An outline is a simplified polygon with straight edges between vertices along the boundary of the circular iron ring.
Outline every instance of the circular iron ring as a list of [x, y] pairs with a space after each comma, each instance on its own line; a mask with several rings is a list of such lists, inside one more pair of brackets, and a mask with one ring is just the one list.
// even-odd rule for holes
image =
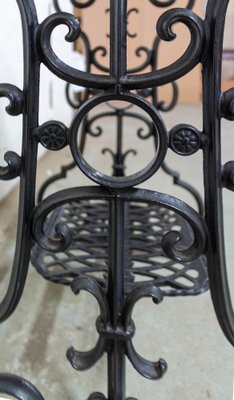
[[[85, 175], [95, 182], [103, 186], [113, 188], [125, 188], [137, 185], [143, 182], [152, 176], [159, 168], [163, 162], [167, 152], [168, 144], [167, 130], [159, 113], [147, 100], [131, 93], [118, 94], [108, 93], [101, 94], [87, 101], [84, 105], [79, 108], [71, 125], [69, 132], [69, 142], [72, 154], [75, 161], [78, 166]], [[103, 103], [105, 103], [112, 100], [118, 100], [128, 102], [137, 106], [144, 110], [154, 122], [158, 136], [158, 149], [157, 153], [151, 162], [144, 168], [140, 171], [125, 177], [119, 177], [109, 176], [97, 170], [88, 164], [82, 155], [77, 143], [77, 139], [79, 128], [84, 117], [95, 107]]]

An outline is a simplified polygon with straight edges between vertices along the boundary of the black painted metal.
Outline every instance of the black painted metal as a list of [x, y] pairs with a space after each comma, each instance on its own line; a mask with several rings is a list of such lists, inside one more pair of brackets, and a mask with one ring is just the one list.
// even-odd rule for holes
[[[128, 242], [125, 250], [124, 261], [125, 293], [129, 293], [135, 287], [142, 284], [148, 278], [148, 282], [153, 282], [163, 290], [164, 294], [169, 296], [184, 295], [197, 295], [209, 289], [205, 257], [201, 257], [191, 262], [179, 262], [167, 257], [162, 247], [162, 242], [167, 233], [176, 228], [179, 233], [185, 232], [189, 235], [184, 238], [184, 244], [188, 246], [192, 239], [189, 226], [177, 213], [164, 207], [143, 203], [129, 203], [126, 217], [125, 232]], [[46, 250], [42, 250], [39, 245], [34, 245], [31, 261], [41, 275], [53, 282], [69, 285], [73, 279], [84, 275], [93, 276], [106, 292], [108, 285], [108, 277], [109, 267], [108, 252], [109, 242], [108, 203], [104, 201], [93, 201], [75, 202], [69, 203], [60, 208], [55, 210], [48, 221], [48, 225], [46, 231], [48, 236], [52, 235], [55, 226], [60, 220], [70, 226], [73, 239], [71, 245], [62, 252], [56, 253]]]
[[[10, 103], [6, 111], [12, 115], [23, 114], [23, 140], [21, 157], [11, 151], [6, 154], [5, 159], [8, 165], [0, 168], [0, 178], [5, 180], [20, 176], [20, 196], [18, 229], [14, 263], [9, 287], [0, 307], [0, 321], [8, 318], [17, 306], [23, 291], [32, 247], [34, 242], [33, 259], [39, 270], [44, 263], [43, 274], [54, 281], [58, 272], [58, 280], [71, 285], [72, 291], [77, 295], [82, 289], [93, 295], [99, 303], [100, 313], [96, 325], [99, 336], [96, 346], [88, 352], [80, 352], [71, 347], [66, 354], [72, 366], [78, 370], [85, 370], [93, 366], [106, 352], [108, 356], [108, 400], [125, 400], [125, 358], [129, 359], [135, 369], [143, 376], [150, 379], [160, 379], [167, 370], [166, 362], [161, 359], [156, 362], [145, 360], [135, 350], [132, 340], [135, 330], [132, 314], [135, 303], [143, 297], [151, 297], [156, 304], [160, 303], [165, 295], [197, 294], [207, 289], [206, 262], [208, 269], [211, 293], [215, 310], [222, 329], [230, 343], [234, 345], [234, 319], [227, 280], [223, 233], [223, 215], [222, 188], [233, 190], [233, 160], [222, 166], [221, 155], [220, 118], [234, 119], [233, 100], [234, 89], [223, 94], [220, 88], [223, 33], [228, 0], [208, 0], [206, 17], [204, 21], [191, 10], [194, 1], [189, 1], [186, 9], [174, 8], [163, 13], [156, 26], [160, 40], [174, 40], [173, 24], [177, 22], [184, 24], [190, 32], [191, 40], [186, 51], [175, 63], [162, 69], [157, 68], [157, 51], [160, 41], [156, 38], [152, 51], [145, 48], [137, 49], [148, 57], [143, 66], [127, 71], [126, 51], [127, 35], [134, 36], [127, 28], [128, 17], [131, 13], [126, 0], [110, 0], [110, 68], [101, 67], [96, 58], [97, 51], [105, 54], [105, 49], [99, 47], [91, 51], [88, 39], [74, 16], [60, 11], [59, 1], [54, 1], [58, 13], [49, 17], [38, 26], [36, 12], [33, 0], [17, 0], [21, 14], [23, 27], [25, 72], [23, 90], [9, 84], [0, 84], [0, 95], [8, 98]], [[69, 145], [75, 165], [97, 186], [77, 187], [61, 191], [49, 196], [35, 205], [35, 183], [38, 141], [50, 150], [58, 150]], [[78, 107], [69, 129], [57, 120], [38, 126], [39, 76], [41, 62], [66, 82], [80, 85], [86, 88], [82, 104]], [[84, 157], [83, 150], [87, 133], [99, 136], [101, 132], [92, 132], [92, 121], [87, 114], [96, 107], [112, 100], [126, 101], [130, 105], [123, 111], [113, 109], [107, 114], [117, 117], [118, 129], [117, 152], [113, 154], [114, 160], [113, 175], [107, 175], [91, 167]], [[189, 125], [179, 124], [168, 132], [160, 112], [170, 109], [175, 103], [177, 95], [175, 80], [189, 72], [200, 62], [203, 66], [203, 108], [204, 120], [202, 132]], [[131, 108], [134, 104], [145, 111], [148, 116], [144, 121], [155, 141], [155, 157], [143, 170], [129, 176], [124, 175], [124, 159], [127, 155], [122, 153], [122, 113], [139, 118]], [[180, 156], [189, 156], [198, 150], [203, 151], [205, 203], [204, 211], [199, 194], [164, 163], [166, 154], [169, 147]], [[62, 23], [70, 28], [65, 40], [74, 41], [80, 35], [86, 44], [88, 63], [87, 71], [83, 72], [67, 65], [56, 56], [49, 41], [54, 28]], [[148, 190], [135, 188], [157, 172], [161, 167], [174, 178], [175, 182], [193, 193], [198, 203], [199, 213], [182, 201], [170, 195]], [[0, 379], [0, 392], [21, 400], [43, 400], [41, 394], [30, 384], [22, 378], [1, 374]], [[170, 82], [175, 90], [171, 104], [166, 105], [158, 100], [154, 88]], [[47, 256], [58, 264], [57, 255], [62, 253], [67, 258], [63, 263], [61, 271], [56, 272], [51, 278]], [[148, 0], [156, 7], [168, 7], [177, 1]], [[82, 2], [71, 0], [74, 7], [83, 8], [91, 6], [96, 0]], [[106, 74], [92, 74], [90, 68], [91, 62]], [[89, 399], [106, 399], [102, 393], [93, 393]], [[65, 268], [71, 259], [77, 263], [76, 269]], [[159, 256], [169, 260], [162, 271]], [[142, 71], [148, 64], [152, 66], [151, 73]], [[78, 129], [81, 125], [80, 145], [77, 144]], [[141, 281], [141, 276], [148, 277], [148, 282]], [[85, 251], [85, 256], [80, 255], [79, 251]], [[199, 277], [193, 277], [194, 269]], [[188, 280], [181, 283], [180, 278]], [[182, 267], [178, 273], [178, 264]], [[143, 137], [142, 131], [137, 134]], [[176, 230], [177, 222], [180, 228]]]
[[[137, 154], [133, 148], [123, 153], [122, 142], [122, 136], [124, 133], [124, 121], [128, 118], [133, 118], [143, 122], [148, 130], [146, 134], [142, 128], [137, 131], [138, 137], [142, 139], [154, 138], [156, 149], [157, 147], [157, 133], [154, 125], [151, 120], [140, 114], [135, 111], [130, 112], [131, 105], [119, 108], [107, 103], [107, 106], [111, 108], [112, 112], [98, 112], [95, 116], [91, 117], [87, 116], [83, 121], [80, 144], [80, 150], [82, 154], [85, 147], [86, 140], [88, 136], [98, 137], [104, 132], [100, 125], [105, 117], [115, 117], [117, 121], [116, 133], [117, 139], [116, 151], [107, 148], [103, 149], [103, 154], [109, 152], [113, 159], [113, 176], [124, 176], [126, 167], [126, 158], [130, 153]], [[152, 49], [142, 46], [138, 47], [135, 51], [137, 56], [141, 56], [145, 54], [146, 60], [138, 66], [127, 70], [130, 73], [138, 73], [145, 70], [148, 66], [152, 71], [157, 70], [158, 56], [161, 40], [158, 34], [153, 42]], [[165, 112], [172, 110], [176, 105], [178, 98], [178, 91], [177, 82], [171, 82], [172, 88], [172, 98], [169, 104], [159, 99], [158, 87], [137, 91], [141, 96], [148, 99], [154, 106], [158, 110]], [[81, 31], [80, 38], [83, 43], [86, 56], [86, 71], [90, 72], [93, 65], [101, 71], [109, 73], [111, 71], [99, 62], [97, 58], [99, 52], [104, 58], [108, 52], [106, 48], [98, 46], [92, 50], [90, 42], [86, 34]], [[199, 212], [202, 213], [203, 207], [203, 203], [201, 197], [195, 188], [188, 183], [182, 181], [178, 173], [167, 166], [165, 162], [161, 165], [163, 170], [174, 178], [174, 183], [190, 191], [197, 203]], [[192, 146], [193, 151], [184, 151], [185, 155], [192, 154], [199, 150], [201, 143], [198, 133], [194, 127], [187, 127], [187, 137], [183, 137], [179, 136], [177, 142], [180, 147], [186, 142], [186, 148], [190, 147], [190, 141]], [[76, 167], [76, 162], [71, 162], [67, 165], [62, 167], [60, 172], [49, 178], [45, 181], [40, 189], [38, 196], [38, 201], [42, 200], [48, 187], [57, 180], [67, 177], [67, 172]], [[71, 97], [68, 82], [66, 90], [67, 101], [74, 109], [78, 109], [93, 94], [91, 89], [85, 88], [85, 95], [80, 95], [78, 103]], [[139, 10], [135, 8], [130, 8], [127, 13], [127, 24], [129, 24], [129, 16], [133, 13], [139, 13]], [[127, 29], [127, 37], [134, 38], [137, 34], [132, 34]], [[173, 141], [171, 138], [170, 147], [177, 152], [176, 146], [173, 146]], [[186, 8], [192, 8], [194, 2], [190, 1]], [[56, 0], [55, 5], [56, 10], [61, 10]], [[196, 135], [196, 144], [194, 145], [194, 135]], [[177, 127], [178, 134], [180, 134], [179, 130], [180, 126]], [[167, 4], [161, 3], [164, 8]], [[99, 123], [98, 127], [92, 125]], [[110, 8], [105, 11], [110, 13]], [[48, 146], [41, 141], [46, 148]], [[106, 37], [111, 37], [108, 33]], [[182, 136], [184, 132], [182, 128]], [[182, 154], [179, 150], [178, 153]]]

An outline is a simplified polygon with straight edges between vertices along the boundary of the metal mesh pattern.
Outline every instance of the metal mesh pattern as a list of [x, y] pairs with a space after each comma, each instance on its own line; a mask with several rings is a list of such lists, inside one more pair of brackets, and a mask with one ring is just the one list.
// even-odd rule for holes
[[[193, 295], [201, 293], [208, 289], [208, 282], [205, 256], [201, 257], [195, 261], [187, 263], [179, 263], [167, 257], [162, 248], [162, 240], [166, 233], [172, 230], [176, 230], [182, 232], [181, 246], [186, 246], [193, 240], [188, 224], [176, 213], [165, 208], [145, 203], [137, 203], [129, 202], [127, 212], [127, 220], [125, 232], [125, 287], [126, 293], [130, 292], [136, 285], [149, 281], [156, 283], [163, 290], [165, 295]], [[66, 251], [58, 253], [48, 252], [35, 245], [32, 254], [32, 263], [41, 275], [51, 281], [68, 285], [75, 277], [83, 275], [92, 275], [105, 288], [107, 284], [108, 264], [108, 237], [109, 225], [108, 221], [109, 209], [108, 202], [103, 200], [91, 200], [70, 203], [54, 211], [47, 220], [47, 233], [51, 234], [57, 222], [62, 222], [69, 226], [73, 235], [73, 242]]]

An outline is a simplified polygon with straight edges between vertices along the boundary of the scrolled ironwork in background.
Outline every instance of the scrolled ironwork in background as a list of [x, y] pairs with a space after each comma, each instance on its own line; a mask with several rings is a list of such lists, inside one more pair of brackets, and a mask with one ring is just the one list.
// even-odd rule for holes
[[[158, 7], [168, 7], [175, 4], [177, 0], [149, 0], [152, 4]], [[196, 0], [188, 0], [188, 2], [186, 8], [188, 9], [192, 9], [194, 5]]]
[[[97, 1], [95, 0], [88, 0], [84, 2], [81, 2], [77, 0], [70, 0], [73, 6], [80, 9], [88, 7], [92, 5]], [[62, 11], [59, 5], [59, 0], [53, 0], [54, 5], [57, 12], [61, 12]]]

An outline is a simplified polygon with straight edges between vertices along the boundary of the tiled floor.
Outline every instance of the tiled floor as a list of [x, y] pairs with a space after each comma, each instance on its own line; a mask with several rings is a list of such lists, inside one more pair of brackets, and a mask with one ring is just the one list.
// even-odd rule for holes
[[[96, 303], [90, 295], [82, 293], [76, 298], [68, 287], [58, 286], [44, 281], [31, 267], [21, 303], [12, 317], [0, 326], [0, 371], [13, 373], [23, 376], [37, 386], [47, 400], [85, 400], [91, 392], [97, 391], [106, 393], [106, 361], [105, 356], [91, 371], [79, 373], [72, 369], [66, 359], [66, 349], [72, 345], [81, 350], [87, 350], [93, 346], [97, 338], [95, 327], [95, 321], [99, 311]], [[165, 298], [161, 306], [156, 306], [148, 299], [142, 301], [136, 306], [133, 317], [137, 328], [134, 340], [135, 346], [144, 357], [155, 360], [161, 357], [167, 360], [169, 368], [164, 378], [158, 382], [152, 382], [144, 379], [135, 372], [131, 365], [127, 364], [127, 395], [142, 400], [221, 400], [232, 400], [232, 389], [234, 370], [234, 351], [224, 337], [218, 325], [208, 292], [198, 297], [182, 298]], [[1, 204], [0, 211], [1, 224], [0, 239], [1, 263], [1, 295], [3, 293], [11, 266], [14, 246], [17, 209], [17, 196], [15, 191]], [[170, 164], [183, 172], [183, 179], [189, 180], [202, 192], [201, 154], [186, 158], [169, 154]], [[232, 193], [225, 193], [225, 214], [227, 253], [231, 289], [234, 297], [234, 275], [232, 265], [234, 257], [234, 205]], [[201, 115], [199, 107], [184, 106], [165, 116], [166, 126], [170, 128], [177, 123], [186, 122], [201, 128]], [[67, 149], [60, 153], [47, 154], [40, 163], [38, 174], [38, 187], [48, 175], [59, 170], [59, 166], [69, 161], [70, 157]], [[192, 199], [181, 190], [172, 186], [171, 179], [160, 172], [156, 178], [151, 178], [145, 187], [180, 196], [193, 205]], [[151, 147], [147, 141], [142, 141], [138, 147], [138, 157], [129, 156], [129, 172], [136, 167], [140, 168], [148, 162]], [[110, 159], [103, 155], [96, 161], [101, 140], [93, 139], [88, 142], [90, 163], [95, 163], [95, 167], [102, 169], [108, 168]], [[225, 123], [223, 127], [224, 160], [232, 160], [234, 152], [233, 124]], [[71, 186], [87, 184], [88, 180], [75, 170], [68, 174], [68, 179], [56, 183], [53, 190]], [[126, 140], [126, 148], [134, 147], [133, 141], [136, 125], [132, 122], [128, 125], [129, 133]], [[107, 147], [110, 139], [103, 132], [103, 139]], [[110, 129], [111, 121], [106, 120], [106, 129]]]

